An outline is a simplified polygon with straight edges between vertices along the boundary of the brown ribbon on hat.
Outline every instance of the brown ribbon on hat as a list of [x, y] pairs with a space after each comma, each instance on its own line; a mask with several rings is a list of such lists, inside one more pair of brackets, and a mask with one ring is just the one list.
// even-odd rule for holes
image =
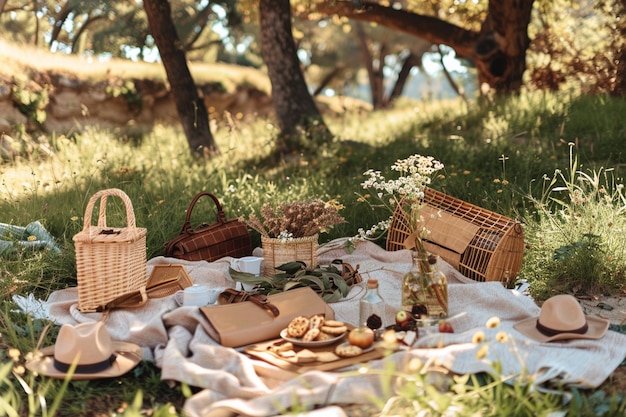
[[543, 334], [547, 336], [553, 336], [564, 333], [584, 334], [588, 331], [588, 326], [587, 322], [581, 327], [577, 329], [571, 330], [557, 330], [547, 327], [543, 325], [537, 319], [536, 329]]

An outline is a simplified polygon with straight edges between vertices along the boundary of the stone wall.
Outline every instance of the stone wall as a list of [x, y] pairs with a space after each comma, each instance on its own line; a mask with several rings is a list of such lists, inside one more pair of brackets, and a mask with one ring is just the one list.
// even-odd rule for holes
[[[71, 75], [47, 71], [38, 73], [28, 79], [17, 77], [0, 76], [0, 134], [15, 135], [18, 131], [66, 134], [88, 125], [119, 129], [122, 134], [136, 135], [149, 132], [156, 123], [180, 123], [172, 96], [165, 83], [149, 80], [127, 79], [123, 80], [112, 78], [96, 83], [87, 83]], [[253, 87], [240, 86], [231, 92], [225, 92], [219, 84], [199, 85], [199, 90], [212, 119], [219, 119], [227, 112], [241, 119], [259, 116], [270, 116], [272, 112], [271, 96]]]

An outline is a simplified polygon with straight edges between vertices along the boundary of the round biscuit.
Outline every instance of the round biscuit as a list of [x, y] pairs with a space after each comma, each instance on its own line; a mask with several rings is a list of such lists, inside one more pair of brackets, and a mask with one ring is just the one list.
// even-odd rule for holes
[[291, 320], [287, 328], [287, 332], [288, 336], [298, 338], [302, 337], [308, 330], [310, 322], [308, 318], [304, 316], [298, 316]]
[[323, 341], [335, 338], [336, 337], [322, 331], [321, 330], [318, 336], [317, 336], [315, 340], [318, 341]]
[[322, 332], [327, 333], [333, 336], [338, 336], [343, 334], [347, 331], [347, 327], [345, 325], [336, 327], [328, 326], [322, 326], [321, 329]]
[[325, 320], [324, 325], [330, 327], [338, 327], [345, 326], [345, 323], [337, 320]]
[[318, 336], [320, 334], [320, 330], [317, 328], [311, 328], [303, 335], [302, 340], [304, 342], [311, 342], [315, 340]]
[[310, 322], [310, 328], [320, 328], [323, 324], [324, 326], [325, 318], [324, 314], [317, 314], [315, 315], [314, 315], [309, 318]]
[[359, 347], [354, 345], [346, 344], [341, 344], [336, 347], [335, 352], [336, 355], [344, 358], [353, 357], [357, 356], [363, 353], [363, 350]]

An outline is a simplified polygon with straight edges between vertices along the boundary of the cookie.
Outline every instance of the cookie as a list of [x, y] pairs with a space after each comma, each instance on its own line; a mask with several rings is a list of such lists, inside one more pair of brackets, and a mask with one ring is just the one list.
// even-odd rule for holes
[[276, 353], [281, 357], [287, 359], [295, 358], [296, 356], [296, 352], [293, 350], [286, 350], [288, 351], [283, 351]]
[[338, 327], [345, 326], [345, 323], [337, 320], [325, 320], [324, 325], [330, 327]]
[[347, 327], [344, 325], [335, 327], [331, 326], [323, 325], [320, 330], [325, 333], [329, 334], [333, 336], [338, 336], [343, 334], [347, 331]]
[[363, 349], [355, 345], [345, 344], [341, 344], [336, 347], [335, 352], [337, 356], [345, 358], [354, 357], [359, 355], [363, 353]]
[[277, 353], [293, 350], [294, 348], [293, 344], [291, 342], [281, 341], [273, 344], [268, 347], [268, 350]]
[[299, 363], [304, 363], [313, 362], [317, 360], [317, 354], [307, 349], [304, 349], [296, 353], [295, 358], [298, 364]]
[[308, 318], [304, 316], [298, 316], [291, 320], [287, 328], [287, 333], [289, 337], [299, 338], [303, 336], [307, 332], [309, 328], [310, 322]]
[[318, 341], [323, 341], [335, 338], [336, 337], [322, 331], [320, 331], [318, 336], [317, 336], [315, 340]]
[[324, 325], [325, 321], [325, 317], [324, 314], [318, 314], [314, 315], [309, 318], [310, 322], [309, 326], [311, 329], [316, 328], [320, 328]]
[[320, 333], [320, 329], [318, 328], [311, 328], [303, 335], [302, 340], [304, 342], [311, 342], [315, 340], [317, 340], [316, 339]]

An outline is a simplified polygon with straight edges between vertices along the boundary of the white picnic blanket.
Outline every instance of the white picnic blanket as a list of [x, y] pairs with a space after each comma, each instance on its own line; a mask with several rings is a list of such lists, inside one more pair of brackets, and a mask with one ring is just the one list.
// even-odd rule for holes
[[[345, 373], [311, 371], [299, 377], [286, 380], [284, 374], [273, 367], [251, 359], [237, 350], [223, 347], [210, 338], [204, 329], [205, 319], [196, 307], [178, 307], [173, 297], [151, 300], [142, 308], [112, 311], [105, 322], [113, 338], [136, 343], [144, 347], [144, 355], [162, 369], [162, 379], [180, 381], [203, 389], [185, 402], [185, 411], [191, 416], [227, 416], [231, 415], [268, 416], [279, 415], [296, 402], [301, 405], [337, 405], [369, 403], [370, 398], [385, 395], [379, 377], [372, 375], [349, 375]], [[579, 387], [594, 388], [602, 384], [626, 356], [626, 336], [610, 331], [599, 341], [580, 340], [561, 343], [541, 344], [527, 339], [511, 327], [516, 321], [539, 314], [540, 309], [529, 297], [504, 288], [500, 283], [474, 283], [443, 262], [439, 266], [449, 279], [449, 305], [454, 334], [421, 334], [415, 350], [398, 352], [384, 359], [370, 362], [370, 368], [384, 368], [387, 361], [394, 361], [399, 368], [406, 365], [408, 358], [417, 357], [425, 362], [436, 357], [439, 364], [458, 374], [491, 371], [494, 362], [500, 362], [504, 375], [534, 374], [536, 384], [553, 381]], [[319, 259], [322, 264], [341, 259], [357, 267], [365, 281], [371, 277], [379, 279], [381, 293], [387, 304], [387, 320], [392, 322], [400, 304], [400, 281], [412, 262], [408, 251], [387, 252], [371, 242], [359, 242], [354, 253], [347, 253], [343, 246], [344, 240], [338, 239], [320, 248]], [[235, 286], [228, 273], [229, 258], [210, 263], [182, 261], [168, 258], [158, 257], [148, 261], [148, 275], [155, 264], [175, 263], [184, 265], [194, 281], [218, 287]], [[101, 319], [101, 313], [83, 314], [77, 310], [77, 290], [72, 288], [54, 292], [47, 301], [48, 315], [58, 323], [74, 323]], [[363, 290], [363, 285], [354, 287], [345, 300], [331, 305], [338, 319], [355, 325], [358, 318], [358, 299]], [[479, 346], [472, 343], [472, 336], [482, 330], [489, 345], [488, 355], [482, 359], [475, 357]], [[500, 317], [501, 323], [497, 329], [485, 329], [485, 322], [492, 317]], [[509, 334], [508, 343], [495, 342], [495, 333], [503, 330]], [[332, 408], [334, 415], [341, 415], [340, 409]]]

